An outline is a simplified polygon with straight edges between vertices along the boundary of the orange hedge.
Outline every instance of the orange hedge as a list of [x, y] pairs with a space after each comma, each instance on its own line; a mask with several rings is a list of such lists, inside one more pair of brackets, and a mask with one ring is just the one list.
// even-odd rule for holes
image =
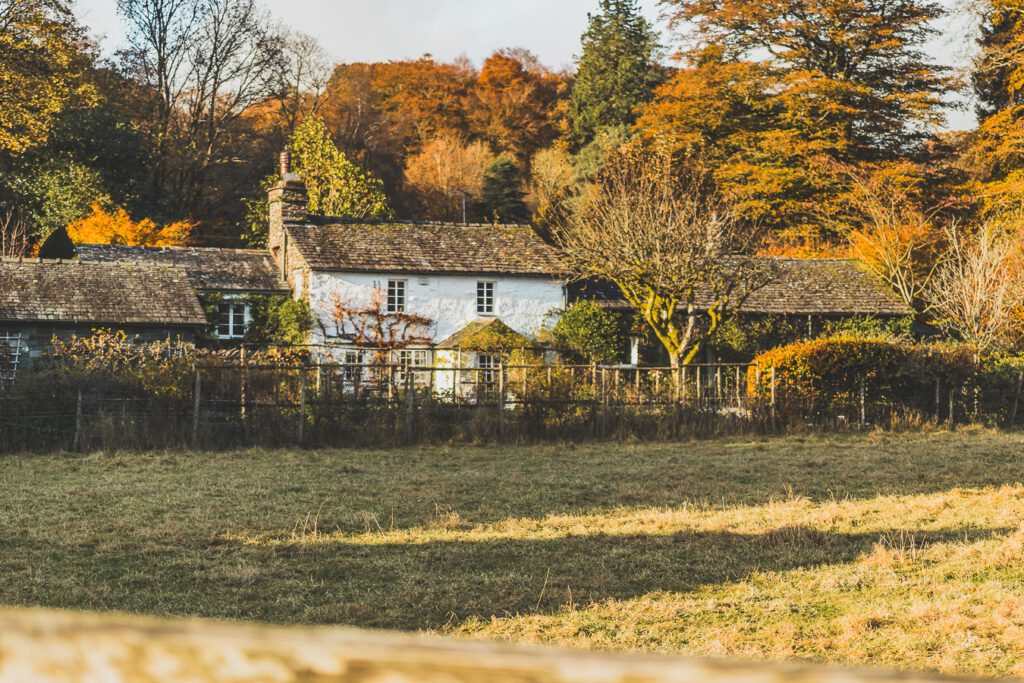
[[916, 344], [889, 339], [843, 336], [799, 342], [769, 350], [756, 358], [748, 376], [748, 391], [752, 397], [768, 401], [771, 395], [771, 367], [776, 369], [776, 401], [787, 402], [799, 401], [805, 408], [820, 410], [858, 402], [862, 381], [866, 394], [873, 400], [892, 398], [905, 402], [933, 400], [936, 379], [947, 386], [963, 384], [978, 371], [972, 350], [963, 346], [936, 344]]

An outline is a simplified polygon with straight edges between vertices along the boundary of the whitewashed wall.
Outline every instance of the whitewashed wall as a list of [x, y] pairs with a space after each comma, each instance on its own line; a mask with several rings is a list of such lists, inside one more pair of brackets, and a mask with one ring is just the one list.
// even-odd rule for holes
[[[435, 343], [442, 341], [478, 317], [476, 306], [477, 281], [495, 281], [495, 315], [511, 328], [524, 335], [534, 335], [541, 327], [549, 311], [564, 308], [564, 286], [561, 281], [539, 277], [428, 275], [430, 276], [351, 273], [314, 272], [309, 275], [307, 292], [312, 312], [330, 334], [336, 332], [332, 313], [339, 298], [348, 305], [364, 305], [370, 302], [374, 288], [386, 291], [388, 279], [406, 279], [406, 311], [422, 315], [434, 321], [431, 331]], [[334, 341], [330, 336], [324, 339], [320, 325], [315, 325], [313, 342]]]

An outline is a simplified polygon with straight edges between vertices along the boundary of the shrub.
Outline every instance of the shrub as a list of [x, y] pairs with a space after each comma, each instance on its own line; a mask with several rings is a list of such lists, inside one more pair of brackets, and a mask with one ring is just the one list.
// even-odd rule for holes
[[934, 407], [936, 382], [946, 387], [961, 387], [975, 377], [978, 371], [973, 350], [962, 345], [942, 344], [923, 345], [887, 338], [847, 335], [801, 342], [773, 349], [757, 357], [748, 377], [748, 389], [752, 397], [767, 401], [771, 395], [771, 368], [775, 369], [777, 402], [798, 407], [811, 414], [827, 411], [843, 411], [859, 403], [861, 387], [872, 402], [898, 402], [904, 406], [930, 410]]
[[623, 346], [619, 319], [612, 313], [593, 301], [579, 301], [569, 306], [562, 314], [552, 330], [556, 343], [559, 347], [593, 363], [610, 363], [616, 360]]

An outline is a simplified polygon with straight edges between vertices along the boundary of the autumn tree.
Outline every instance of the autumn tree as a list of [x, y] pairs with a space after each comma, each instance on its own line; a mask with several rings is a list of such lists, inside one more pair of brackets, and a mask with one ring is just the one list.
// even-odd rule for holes
[[614, 283], [663, 345], [674, 368], [692, 361], [705, 343], [734, 312], [750, 292], [763, 285], [769, 276], [764, 261], [755, 257], [758, 230], [740, 220], [734, 204], [693, 183], [682, 183], [671, 173], [665, 156], [638, 150], [615, 159], [603, 173], [596, 189], [557, 230], [556, 236], [577, 279], [596, 278]]
[[348, 159], [335, 145], [322, 119], [314, 116], [305, 119], [296, 129], [289, 144], [293, 169], [304, 180], [308, 193], [310, 213], [353, 218], [386, 218], [392, 215], [380, 181], [362, 170]]
[[656, 62], [657, 36], [651, 24], [642, 15], [636, 0], [600, 0], [598, 13], [588, 15], [588, 26], [582, 37], [582, 52], [578, 59], [578, 70], [569, 105], [569, 116], [573, 141], [580, 147], [591, 141], [599, 129], [606, 126], [629, 125], [634, 122], [636, 106], [651, 99], [652, 89], [660, 75]]
[[834, 162], [858, 166], [896, 161], [917, 151], [932, 129], [943, 122], [943, 97], [950, 85], [946, 69], [928, 61], [922, 47], [934, 32], [934, 21], [944, 13], [940, 4], [931, 0], [812, 0], [796, 3], [780, 0], [666, 0], [673, 25], [689, 27], [691, 39], [683, 47], [684, 68], [658, 90], [655, 102], [644, 109], [640, 128], [649, 138], [668, 138], [682, 156], [711, 171], [717, 185], [744, 204], [744, 213], [764, 221], [776, 230], [792, 228], [810, 233], [821, 228], [821, 208], [833, 208], [846, 186], [829, 172]]
[[470, 64], [463, 62], [444, 64], [426, 56], [417, 60], [379, 64], [374, 70], [371, 86], [378, 95], [380, 111], [384, 113], [387, 125], [406, 142], [406, 146], [414, 149], [439, 136], [451, 133], [459, 134], [467, 130], [466, 117], [466, 99], [476, 75]]
[[147, 218], [135, 222], [124, 209], [119, 208], [108, 210], [98, 204], [94, 204], [89, 215], [73, 222], [67, 226], [67, 235], [74, 244], [106, 244], [144, 246], [180, 246], [187, 243], [194, 227], [191, 221], [176, 221], [162, 226]]
[[852, 251], [874, 274], [889, 285], [911, 309], [921, 309], [924, 305], [924, 297], [938, 262], [943, 241], [942, 230], [935, 225], [935, 221], [913, 196], [889, 175], [884, 173], [866, 174], [850, 171], [848, 175], [852, 189], [847, 195], [847, 220], [835, 222], [837, 232], [846, 236]]
[[568, 214], [572, 200], [576, 193], [574, 170], [571, 157], [563, 146], [556, 146], [536, 152], [531, 162], [531, 172], [526, 201], [533, 211], [531, 222], [544, 237], [550, 237], [551, 232]]
[[1024, 206], [1024, 155], [1021, 151], [1024, 140], [1024, 7], [1012, 0], [981, 0], [976, 4], [980, 15], [979, 53], [975, 60], [973, 84], [978, 103], [977, 110], [979, 125], [966, 148], [964, 160], [972, 175], [968, 188], [977, 198], [982, 211], [988, 214], [1018, 210]]
[[451, 136], [444, 136], [428, 143], [417, 153], [409, 157], [405, 171], [405, 186], [415, 195], [414, 202], [422, 218], [436, 220], [462, 221], [463, 199], [467, 208], [467, 218], [479, 219], [479, 206], [482, 199], [485, 174], [494, 162], [494, 156], [483, 141], [466, 142]]
[[527, 162], [534, 152], [553, 143], [560, 133], [559, 119], [562, 112], [559, 106], [560, 94], [567, 86], [565, 80], [543, 68], [531, 53], [501, 50], [486, 59], [471, 90], [467, 116], [469, 128], [473, 134], [485, 140], [498, 152], [512, 155], [521, 163]]
[[0, 0], [0, 170], [4, 170], [4, 156], [18, 155], [45, 143], [58, 116], [74, 102], [93, 102], [95, 93], [85, 77], [90, 60], [87, 51], [91, 49], [84, 31], [73, 15], [70, 2], [66, 0]]

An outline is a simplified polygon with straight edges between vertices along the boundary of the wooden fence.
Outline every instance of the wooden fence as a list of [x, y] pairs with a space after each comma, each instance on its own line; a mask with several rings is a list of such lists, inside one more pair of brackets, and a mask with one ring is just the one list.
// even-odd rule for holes
[[[169, 383], [161, 380], [158, 387], [126, 385], [122, 380], [88, 375], [79, 380], [64, 378], [53, 386], [33, 386], [30, 373], [0, 392], [0, 450], [109, 449], [360, 446], [375, 447], [415, 443], [568, 440], [621, 437], [667, 439], [774, 433], [782, 431], [862, 429], [928, 423], [955, 426], [957, 422], [978, 421], [1012, 427], [1017, 425], [1022, 381], [1007, 389], [982, 388], [939, 378], [932, 383], [891, 396], [869, 390], [864, 378], [830, 398], [826, 405], [786, 390], [777, 395], [774, 369], [742, 364], [696, 364], [680, 368], [584, 365], [560, 365], [420, 366], [409, 363], [310, 363], [307, 359], [263, 365], [235, 358], [213, 363], [180, 365]], [[756, 397], [749, 394], [752, 383], [761, 387]]]
[[28, 610], [0, 610], [0, 683], [151, 683], [157, 681], [244, 683], [254, 682], [381, 683], [862, 683], [892, 681], [919, 683], [954, 680], [926, 674], [850, 670], [802, 665], [736, 663], [676, 657], [563, 650], [551, 648], [523, 647], [347, 629], [316, 629], [132, 618], [120, 616]]

